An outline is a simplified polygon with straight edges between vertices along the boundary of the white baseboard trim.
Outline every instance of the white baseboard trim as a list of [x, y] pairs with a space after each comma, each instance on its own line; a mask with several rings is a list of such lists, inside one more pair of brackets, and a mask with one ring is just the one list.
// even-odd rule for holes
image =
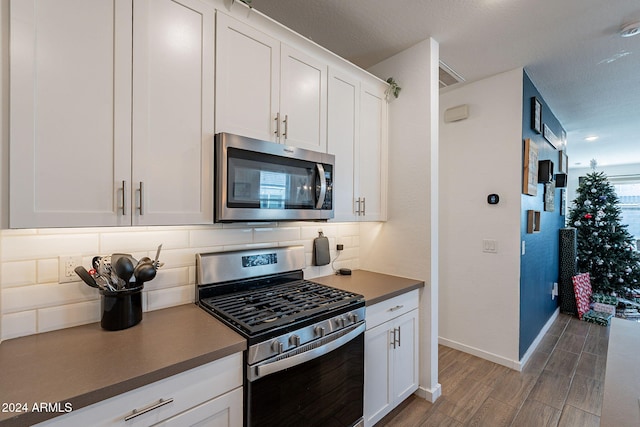
[[439, 382], [436, 387], [431, 389], [427, 389], [423, 387], [419, 387], [414, 394], [419, 397], [433, 403], [440, 397], [442, 393], [441, 385]]
[[504, 366], [509, 367], [507, 368], [518, 370], [517, 366], [519, 362], [516, 360], [511, 359], [489, 352], [473, 347], [451, 340], [441, 337], [438, 338], [439, 344], [461, 351]]
[[511, 359], [489, 352], [473, 347], [451, 340], [441, 337], [438, 340], [439, 344], [482, 358], [518, 371], [522, 371], [522, 370], [537, 347], [559, 314], [559, 308], [557, 308], [553, 314], [541, 330], [536, 338], [532, 343], [527, 351], [521, 360], [517, 360]]
[[519, 361], [517, 370], [522, 371], [526, 365], [534, 351], [538, 348], [537, 347], [558, 316], [560, 311], [559, 307], [557, 307], [553, 314], [546, 323], [528, 349], [520, 361]]

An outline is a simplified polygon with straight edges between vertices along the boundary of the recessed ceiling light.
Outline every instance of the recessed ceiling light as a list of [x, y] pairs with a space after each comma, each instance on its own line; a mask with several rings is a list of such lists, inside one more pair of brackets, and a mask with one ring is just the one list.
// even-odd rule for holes
[[640, 34], [640, 22], [636, 22], [624, 26], [620, 31], [620, 36], [623, 37], [630, 37], [635, 35]]
[[595, 136], [590, 136], [583, 138], [587, 141], [594, 141], [598, 139], [598, 136], [597, 136], [593, 135]]

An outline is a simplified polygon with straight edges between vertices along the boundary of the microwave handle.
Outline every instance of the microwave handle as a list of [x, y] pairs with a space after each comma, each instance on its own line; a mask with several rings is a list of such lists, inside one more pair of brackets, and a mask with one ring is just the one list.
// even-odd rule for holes
[[326, 194], [327, 189], [327, 185], [324, 168], [322, 164], [318, 163], [316, 165], [317, 172], [320, 179], [320, 193], [316, 205], [316, 209], [321, 209], [323, 205]]

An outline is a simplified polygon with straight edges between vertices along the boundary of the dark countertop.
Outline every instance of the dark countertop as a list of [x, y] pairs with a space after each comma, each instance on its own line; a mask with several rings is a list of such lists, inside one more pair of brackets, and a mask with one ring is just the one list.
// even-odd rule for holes
[[[196, 367], [246, 349], [246, 340], [193, 303], [144, 313], [142, 322], [134, 327], [119, 331], [105, 331], [96, 323], [3, 341], [0, 345], [0, 403], [27, 403], [29, 407], [38, 403], [70, 402], [75, 410]], [[44, 413], [7, 413], [0, 408], [0, 423], [1, 427], [30, 425], [60, 414]]]
[[[134, 327], [119, 331], [105, 331], [96, 323], [8, 340], [0, 343], [0, 403], [27, 403], [29, 407], [35, 403], [70, 403], [75, 410], [196, 367], [246, 349], [246, 340], [193, 303], [180, 306], [144, 313], [142, 322]], [[332, 275], [310, 279], [313, 281], [363, 295], [368, 306], [424, 286], [423, 281], [398, 277], [356, 269], [351, 276]], [[30, 425], [58, 415], [44, 412], [14, 413], [0, 412], [0, 427]]]
[[412, 290], [424, 287], [424, 282], [416, 279], [411, 279], [372, 272], [364, 270], [354, 270], [350, 276], [334, 275], [320, 277], [309, 279], [315, 282], [363, 295], [366, 301], [366, 305], [369, 306]]

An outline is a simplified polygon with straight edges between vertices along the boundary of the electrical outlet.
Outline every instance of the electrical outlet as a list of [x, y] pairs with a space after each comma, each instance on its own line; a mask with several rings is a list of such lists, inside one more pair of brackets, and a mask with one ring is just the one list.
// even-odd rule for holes
[[552, 300], [554, 300], [557, 295], [558, 297], [558, 283], [556, 282], [553, 283], [552, 294]]
[[81, 281], [80, 277], [74, 271], [76, 267], [82, 265], [82, 256], [59, 256], [59, 283], [65, 283], [72, 282]]

